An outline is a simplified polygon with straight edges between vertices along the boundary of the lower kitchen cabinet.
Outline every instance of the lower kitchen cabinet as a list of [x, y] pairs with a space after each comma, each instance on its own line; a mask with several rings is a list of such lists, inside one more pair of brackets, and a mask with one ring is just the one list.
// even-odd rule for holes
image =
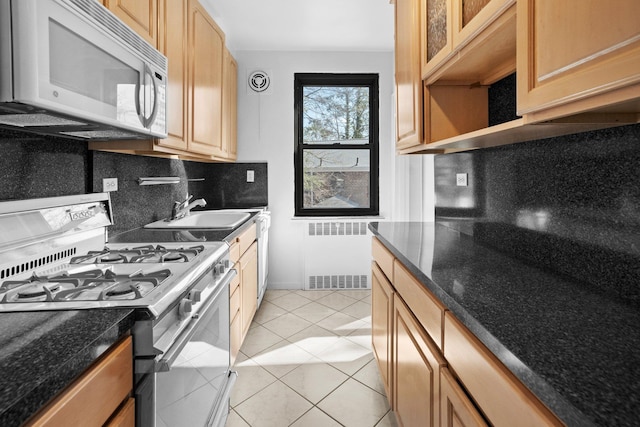
[[429, 289], [408, 270], [406, 266], [374, 236], [372, 246], [372, 345], [388, 397], [400, 427], [444, 427], [495, 426], [516, 427], [561, 426], [561, 421], [528, 389], [456, 318]]
[[233, 365], [240, 349], [242, 341], [242, 320], [240, 312], [241, 312], [241, 297], [240, 280], [239, 275], [236, 275], [230, 285], [230, 358], [230, 363]]
[[257, 247], [256, 234], [257, 227], [254, 223], [235, 238], [230, 247], [230, 259], [238, 273], [237, 277], [232, 281], [230, 289], [230, 327], [231, 363], [234, 363], [257, 309], [258, 281]]
[[376, 263], [372, 263], [372, 314], [371, 318], [372, 346], [378, 365], [388, 400], [393, 408], [393, 398], [391, 386], [392, 380], [392, 346], [391, 335], [393, 324], [393, 295], [394, 291], [392, 286]]
[[242, 334], [245, 337], [247, 333], [257, 309], [257, 256], [257, 242], [254, 242], [251, 246], [241, 257], [239, 262], [240, 266], [239, 268], [241, 279], [241, 298]]
[[135, 425], [135, 401], [133, 398], [129, 398], [122, 406], [119, 410], [105, 425], [107, 427], [130, 427]]
[[132, 397], [133, 381], [133, 363], [132, 338], [128, 336], [110, 349], [81, 376], [24, 424], [28, 427], [53, 426], [76, 426], [89, 427], [94, 426], [131, 427], [135, 426], [135, 403]]
[[502, 364], [474, 335], [448, 311], [445, 315], [444, 329], [445, 339], [444, 354], [450, 369], [471, 396], [490, 422], [496, 426], [525, 426], [529, 427], [540, 426], [559, 426], [563, 424], [512, 374]]
[[404, 303], [396, 293], [394, 297], [393, 338], [393, 407], [400, 425], [404, 427], [437, 427], [440, 423], [440, 370], [446, 363], [439, 350], [423, 329]]
[[447, 368], [443, 367], [440, 371], [440, 427], [483, 427], [488, 425]]

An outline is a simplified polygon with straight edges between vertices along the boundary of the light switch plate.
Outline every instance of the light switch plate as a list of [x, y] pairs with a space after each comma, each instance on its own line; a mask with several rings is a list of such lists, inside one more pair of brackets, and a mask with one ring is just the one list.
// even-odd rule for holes
[[457, 173], [456, 176], [456, 185], [465, 187], [468, 186], [468, 174], [466, 173]]
[[108, 192], [117, 191], [118, 189], [118, 179], [116, 178], [104, 178], [103, 181], [103, 192]]
[[250, 183], [254, 182], [255, 178], [254, 170], [247, 170], [247, 182]]

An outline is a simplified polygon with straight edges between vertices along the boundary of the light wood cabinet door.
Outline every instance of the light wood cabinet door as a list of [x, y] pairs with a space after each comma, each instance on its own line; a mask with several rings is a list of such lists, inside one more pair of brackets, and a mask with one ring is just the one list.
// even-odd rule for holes
[[[133, 386], [133, 360], [132, 341], [131, 337], [127, 337], [114, 346], [83, 374], [32, 418], [26, 422], [24, 426], [35, 427], [76, 426], [102, 426], [126, 399], [131, 406], [134, 400], [130, 398]], [[126, 420], [131, 420], [127, 407], [123, 407], [125, 412], [117, 425], [126, 426], [134, 426]]]
[[154, 47], [158, 47], [158, 27], [157, 0], [104, 0], [103, 4], [113, 13], [138, 34]]
[[440, 372], [440, 368], [445, 366], [445, 361], [438, 349], [413, 316], [402, 300], [395, 293], [394, 298], [394, 315], [393, 322], [394, 328], [393, 359], [393, 388], [394, 410], [400, 425], [404, 427], [434, 427], [440, 425]]
[[440, 427], [485, 427], [487, 424], [478, 411], [446, 367], [441, 369], [440, 374], [440, 383], [441, 391], [440, 400], [441, 410]]
[[188, 121], [189, 125], [188, 142], [189, 151], [206, 155], [219, 156], [225, 156], [220, 150], [221, 146], [222, 100], [222, 86], [224, 43], [224, 34], [206, 11], [197, 0], [189, 0], [188, 30], [189, 34], [188, 79], [189, 83], [188, 102]]
[[626, 101], [638, 97], [640, 90], [640, 3], [636, 0], [619, 0], [614, 2], [603, 0], [586, 1], [582, 0], [519, 0], [517, 12], [518, 26], [518, 49], [517, 53], [518, 83], [518, 115], [550, 109], [549, 114], [540, 114], [538, 119], [549, 119]]
[[420, 145], [422, 141], [422, 122], [423, 118], [422, 97], [422, 83], [420, 65], [420, 31], [419, 22], [420, 0], [396, 0], [395, 9], [395, 70], [396, 92], [396, 136], [397, 140], [396, 147], [400, 149]]
[[223, 120], [222, 127], [221, 150], [225, 159], [232, 160], [236, 160], [237, 156], [237, 92], [238, 68], [237, 63], [229, 51], [225, 48], [224, 55], [223, 86]]
[[257, 308], [257, 242], [254, 242], [244, 254], [240, 257], [239, 264], [239, 268], [241, 284], [241, 308], [240, 312], [242, 320], [243, 337], [246, 335]]
[[393, 400], [391, 387], [392, 381], [392, 349], [393, 342], [392, 338], [393, 326], [393, 298], [394, 292], [393, 288], [378, 265], [374, 262], [372, 265], [372, 316], [371, 320], [372, 340], [372, 347], [376, 358], [383, 382], [387, 397], [393, 409]]
[[453, 44], [452, 31], [453, 17], [452, 0], [421, 0], [420, 7], [420, 56], [422, 77], [427, 75], [440, 65], [452, 52]]
[[159, 0], [159, 5], [161, 12], [159, 49], [168, 58], [168, 74], [167, 89], [169, 96], [167, 115], [167, 124], [168, 138], [156, 140], [158, 145], [186, 151], [188, 147], [187, 128], [187, 74], [187, 55], [188, 51], [187, 38], [187, 5], [185, 1], [165, 0]]

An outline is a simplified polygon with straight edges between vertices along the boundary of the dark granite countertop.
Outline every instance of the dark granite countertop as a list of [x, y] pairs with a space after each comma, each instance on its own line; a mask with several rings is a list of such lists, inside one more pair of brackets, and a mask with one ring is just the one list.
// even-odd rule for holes
[[143, 227], [138, 228], [117, 234], [109, 237], [109, 242], [114, 243], [152, 243], [175, 242], [193, 242], [194, 245], [205, 242], [220, 242], [225, 241], [229, 243], [239, 234], [256, 221], [256, 215], [261, 211], [260, 207], [255, 209], [245, 209], [251, 214], [249, 218], [233, 229], [214, 229], [210, 230], [200, 229], [169, 230], [165, 229], [147, 229]]
[[526, 263], [475, 242], [472, 237], [438, 223], [406, 222], [373, 222], [369, 227], [397, 258], [544, 403], [569, 426], [603, 425], [612, 426], [637, 426], [640, 413], [640, 313], [636, 306], [612, 297], [599, 289]]
[[113, 344], [128, 333], [133, 324], [133, 309], [110, 309], [103, 310], [46, 311], [36, 312], [4, 313], [0, 314], [0, 425], [4, 427], [19, 426], [53, 397], [67, 386]]

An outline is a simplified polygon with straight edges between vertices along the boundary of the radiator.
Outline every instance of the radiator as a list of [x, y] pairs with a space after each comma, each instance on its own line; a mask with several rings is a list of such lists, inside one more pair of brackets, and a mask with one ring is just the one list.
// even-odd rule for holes
[[367, 223], [362, 221], [325, 221], [321, 222], [309, 222], [304, 229], [305, 290], [332, 289], [370, 289], [371, 253], [371, 235], [367, 228]]

